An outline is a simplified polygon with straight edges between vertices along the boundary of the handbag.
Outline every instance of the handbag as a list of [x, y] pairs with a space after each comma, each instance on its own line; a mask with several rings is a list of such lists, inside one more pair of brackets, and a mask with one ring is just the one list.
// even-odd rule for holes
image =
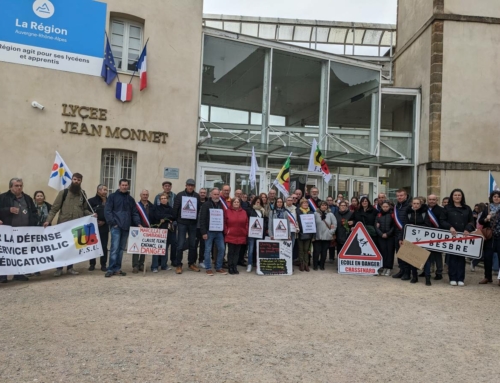
[[[490, 240], [493, 236], [493, 231], [491, 227], [491, 222], [490, 220], [490, 225], [489, 227], [485, 227], [483, 226], [480, 230], [481, 234], [484, 238], [486, 240]], [[488, 206], [488, 214], [487, 214], [488, 216], [490, 212], [490, 208]]]

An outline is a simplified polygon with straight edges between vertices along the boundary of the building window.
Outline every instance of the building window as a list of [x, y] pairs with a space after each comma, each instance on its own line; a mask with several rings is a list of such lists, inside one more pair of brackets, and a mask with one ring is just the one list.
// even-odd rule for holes
[[120, 179], [126, 179], [130, 181], [130, 194], [134, 196], [135, 173], [136, 171], [137, 155], [135, 152], [119, 150], [111, 150], [105, 149], [102, 151], [101, 174], [101, 184], [106, 185], [110, 194], [118, 189]]
[[116, 66], [118, 70], [129, 72], [134, 72], [136, 69], [136, 65], [142, 50], [143, 38], [143, 25], [123, 19], [111, 19], [111, 38], [110, 42]]

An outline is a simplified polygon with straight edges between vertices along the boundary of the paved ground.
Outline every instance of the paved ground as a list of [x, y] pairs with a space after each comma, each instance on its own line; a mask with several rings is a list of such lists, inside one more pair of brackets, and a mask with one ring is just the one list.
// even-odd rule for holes
[[291, 277], [264, 277], [243, 272], [238, 276], [209, 276], [188, 271], [178, 277], [171, 271], [105, 279], [101, 271], [87, 272], [85, 263], [76, 267], [82, 272], [81, 276], [54, 278], [47, 272], [27, 283], [15, 282], [0, 286], [1, 325], [0, 330], [0, 382], [348, 382], [498, 382], [500, 374], [500, 334], [499, 317], [500, 289], [498, 285], [478, 286], [482, 271], [467, 272], [466, 288], [452, 287], [442, 280], [427, 288], [421, 280], [417, 285], [385, 277], [339, 276], [329, 264], [326, 271], [299, 272]]

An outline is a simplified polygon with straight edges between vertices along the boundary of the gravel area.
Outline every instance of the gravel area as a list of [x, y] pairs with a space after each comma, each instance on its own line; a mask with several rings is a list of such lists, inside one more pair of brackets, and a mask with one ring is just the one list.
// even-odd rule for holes
[[426, 288], [422, 277], [416, 285], [390, 278], [338, 275], [333, 264], [327, 264], [326, 271], [297, 272], [292, 276], [259, 276], [247, 273], [240, 267], [240, 275], [216, 275], [211, 277], [185, 269], [181, 276], [172, 271], [148, 272], [144, 275], [131, 273], [131, 260], [128, 254], [124, 260], [126, 277], [105, 278], [102, 271], [87, 272], [87, 264], [76, 265], [79, 276], [52, 277], [52, 271], [46, 271], [29, 282], [11, 282], [0, 286], [1, 325], [0, 330], [0, 382], [344, 382], [498, 382], [500, 373], [500, 328], [498, 324], [500, 288], [497, 284], [478, 285], [483, 269], [473, 273], [467, 270], [466, 287], [450, 287], [446, 278]]

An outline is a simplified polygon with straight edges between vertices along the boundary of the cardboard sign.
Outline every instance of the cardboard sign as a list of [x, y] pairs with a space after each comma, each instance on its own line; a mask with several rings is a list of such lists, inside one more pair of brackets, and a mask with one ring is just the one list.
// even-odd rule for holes
[[362, 223], [358, 222], [352, 230], [351, 233], [338, 256], [338, 270], [339, 274], [376, 275], [378, 274], [378, 269], [382, 267], [382, 257], [378, 249]]
[[440, 229], [410, 225], [405, 225], [404, 232], [404, 239], [420, 247], [422, 247], [430, 251], [441, 252], [477, 259], [481, 258], [484, 237], [472, 234], [465, 235], [462, 233], [457, 233], [457, 237], [453, 237], [450, 231]]
[[127, 252], [134, 254], [145, 254], [162, 256], [165, 255], [168, 229], [149, 228], [135, 227], [131, 227], [129, 232]]
[[209, 231], [219, 232], [223, 231], [224, 227], [224, 219], [223, 210], [221, 209], [209, 209], [209, 215], [210, 213], [209, 222]]
[[182, 197], [181, 218], [184, 219], [189, 219], [196, 220], [197, 218], [197, 199], [193, 197], [183, 196]]
[[261, 239], [263, 238], [263, 234], [264, 222], [263, 218], [255, 217], [250, 217], [249, 220], [249, 228], [248, 237], [251, 238], [256, 238]]
[[259, 240], [257, 243], [257, 275], [292, 275], [293, 271], [293, 267], [292, 260], [293, 256], [292, 241], [266, 240]]
[[401, 259], [418, 269], [423, 269], [426, 262], [430, 254], [430, 252], [421, 247], [418, 246], [406, 240], [403, 241], [403, 246], [401, 246], [397, 254], [397, 258]]
[[316, 232], [316, 228], [315, 215], [313, 214], [301, 214], [300, 216], [302, 227], [302, 233], [307, 234], [315, 234]]
[[289, 236], [288, 231], [287, 219], [280, 219], [276, 218], [278, 219], [273, 219], [273, 235], [274, 239], [279, 240], [288, 240]]

